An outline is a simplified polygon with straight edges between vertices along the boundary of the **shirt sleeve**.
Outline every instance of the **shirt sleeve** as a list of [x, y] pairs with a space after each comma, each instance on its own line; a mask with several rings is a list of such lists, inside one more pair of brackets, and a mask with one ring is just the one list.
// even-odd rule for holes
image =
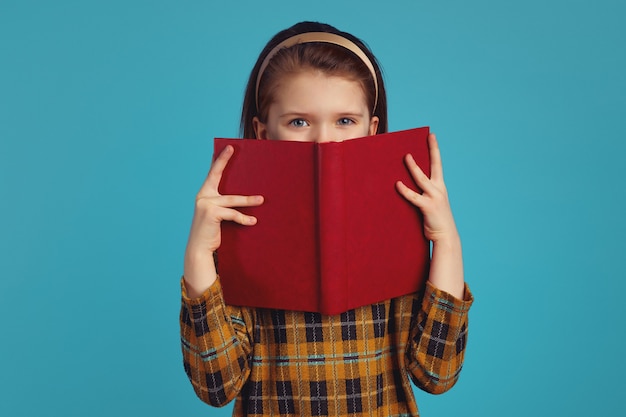
[[236, 397], [244, 385], [250, 373], [250, 362], [252, 335], [248, 330], [253, 328], [253, 321], [249, 309], [225, 305], [219, 278], [218, 280], [197, 299], [190, 299], [187, 295], [184, 280], [181, 280], [182, 292], [182, 303], [180, 317], [182, 351], [185, 371], [191, 382], [198, 397], [203, 401], [214, 406], [223, 406]]
[[413, 315], [413, 322], [411, 326], [407, 356], [408, 369], [414, 383], [420, 388], [430, 393], [439, 394], [449, 390], [457, 381], [463, 364], [467, 338], [468, 322], [468, 311], [474, 299], [467, 285], [465, 287], [465, 296], [463, 300], [458, 299], [446, 292], [439, 290], [427, 281], [421, 304]]

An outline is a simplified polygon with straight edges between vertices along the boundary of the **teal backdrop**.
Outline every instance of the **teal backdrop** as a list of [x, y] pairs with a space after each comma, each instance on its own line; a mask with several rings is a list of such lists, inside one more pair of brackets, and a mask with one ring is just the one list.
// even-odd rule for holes
[[559, 416], [624, 415], [624, 335], [626, 276], [624, 269], [626, 146], [626, 3], [616, 0], [438, 1], [236, 1], [0, 1], [0, 416], [228, 416], [233, 408], [211, 409], [196, 398], [183, 370], [178, 336], [179, 287], [183, 255], [196, 193], [210, 166], [213, 136], [236, 136], [244, 84], [259, 51], [274, 33], [300, 20], [321, 20], [358, 35], [368, 43], [382, 63], [387, 79], [391, 130], [428, 125], [438, 134], [453, 208], [464, 243], [466, 277], [477, 299], [472, 309], [467, 361], [458, 385], [441, 397], [415, 391], [423, 416]]

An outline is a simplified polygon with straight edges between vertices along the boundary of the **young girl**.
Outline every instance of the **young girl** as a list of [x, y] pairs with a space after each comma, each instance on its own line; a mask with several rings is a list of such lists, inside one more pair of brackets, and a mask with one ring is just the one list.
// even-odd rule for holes
[[[467, 331], [467, 314], [473, 298], [464, 283], [460, 241], [448, 201], [436, 138], [430, 135], [431, 178], [427, 178], [409, 154], [404, 162], [422, 193], [415, 192], [410, 184], [396, 183], [397, 191], [423, 213], [425, 236], [432, 241], [432, 257], [428, 281], [422, 291], [354, 309], [335, 316], [304, 312], [225, 306], [213, 255], [220, 245], [220, 222], [229, 221], [253, 227], [258, 219], [241, 213], [237, 208], [262, 205], [263, 196], [219, 195], [218, 188], [222, 173], [234, 150], [229, 146], [218, 156], [197, 196], [194, 216], [186, 252], [182, 285], [181, 334], [185, 370], [198, 396], [210, 405], [221, 406], [236, 398], [233, 415], [362, 416], [418, 416], [410, 379], [422, 390], [439, 394], [451, 388], [457, 380], [463, 363]], [[269, 140], [338, 141], [387, 132], [387, 114], [385, 89], [378, 63], [367, 47], [357, 38], [325, 24], [304, 22], [278, 33], [262, 51], [248, 81], [241, 120], [243, 136]]]

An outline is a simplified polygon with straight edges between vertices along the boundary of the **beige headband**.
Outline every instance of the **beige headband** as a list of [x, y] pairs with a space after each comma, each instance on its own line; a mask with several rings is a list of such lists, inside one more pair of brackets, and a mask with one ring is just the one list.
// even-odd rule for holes
[[281, 49], [288, 48], [297, 44], [304, 43], [320, 42], [333, 44], [344, 47], [358, 56], [371, 72], [375, 87], [375, 96], [374, 107], [372, 114], [374, 113], [378, 99], [378, 85], [376, 73], [371, 61], [363, 51], [356, 44], [342, 36], [336, 34], [323, 32], [309, 32], [293, 36], [283, 41], [271, 50], [265, 58], [261, 66], [257, 77], [255, 94], [256, 104], [258, 110], [258, 101], [259, 87], [262, 76], [270, 61]]

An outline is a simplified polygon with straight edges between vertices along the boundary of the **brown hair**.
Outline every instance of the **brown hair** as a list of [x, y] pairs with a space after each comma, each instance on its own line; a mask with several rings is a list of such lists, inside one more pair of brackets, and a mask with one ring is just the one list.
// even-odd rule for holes
[[[273, 90], [280, 78], [309, 69], [322, 71], [324, 74], [341, 76], [360, 83], [364, 92], [368, 107], [375, 110], [371, 115], [379, 118], [378, 133], [386, 133], [388, 129], [386, 94], [379, 64], [369, 48], [359, 39], [348, 33], [340, 31], [330, 25], [314, 22], [301, 22], [275, 35], [267, 44], [261, 53], [250, 75], [244, 97], [241, 120], [241, 133], [243, 138], [254, 138], [255, 134], [252, 121], [255, 116], [265, 123], [273, 95]], [[310, 32], [323, 32], [337, 34], [356, 44], [370, 60], [374, 68], [378, 86], [377, 102], [376, 99], [376, 87], [370, 70], [360, 58], [348, 49], [331, 43], [303, 43], [281, 49], [270, 60], [259, 81], [258, 98], [258, 109], [256, 87], [260, 68], [267, 55], [280, 43], [293, 36]]]

